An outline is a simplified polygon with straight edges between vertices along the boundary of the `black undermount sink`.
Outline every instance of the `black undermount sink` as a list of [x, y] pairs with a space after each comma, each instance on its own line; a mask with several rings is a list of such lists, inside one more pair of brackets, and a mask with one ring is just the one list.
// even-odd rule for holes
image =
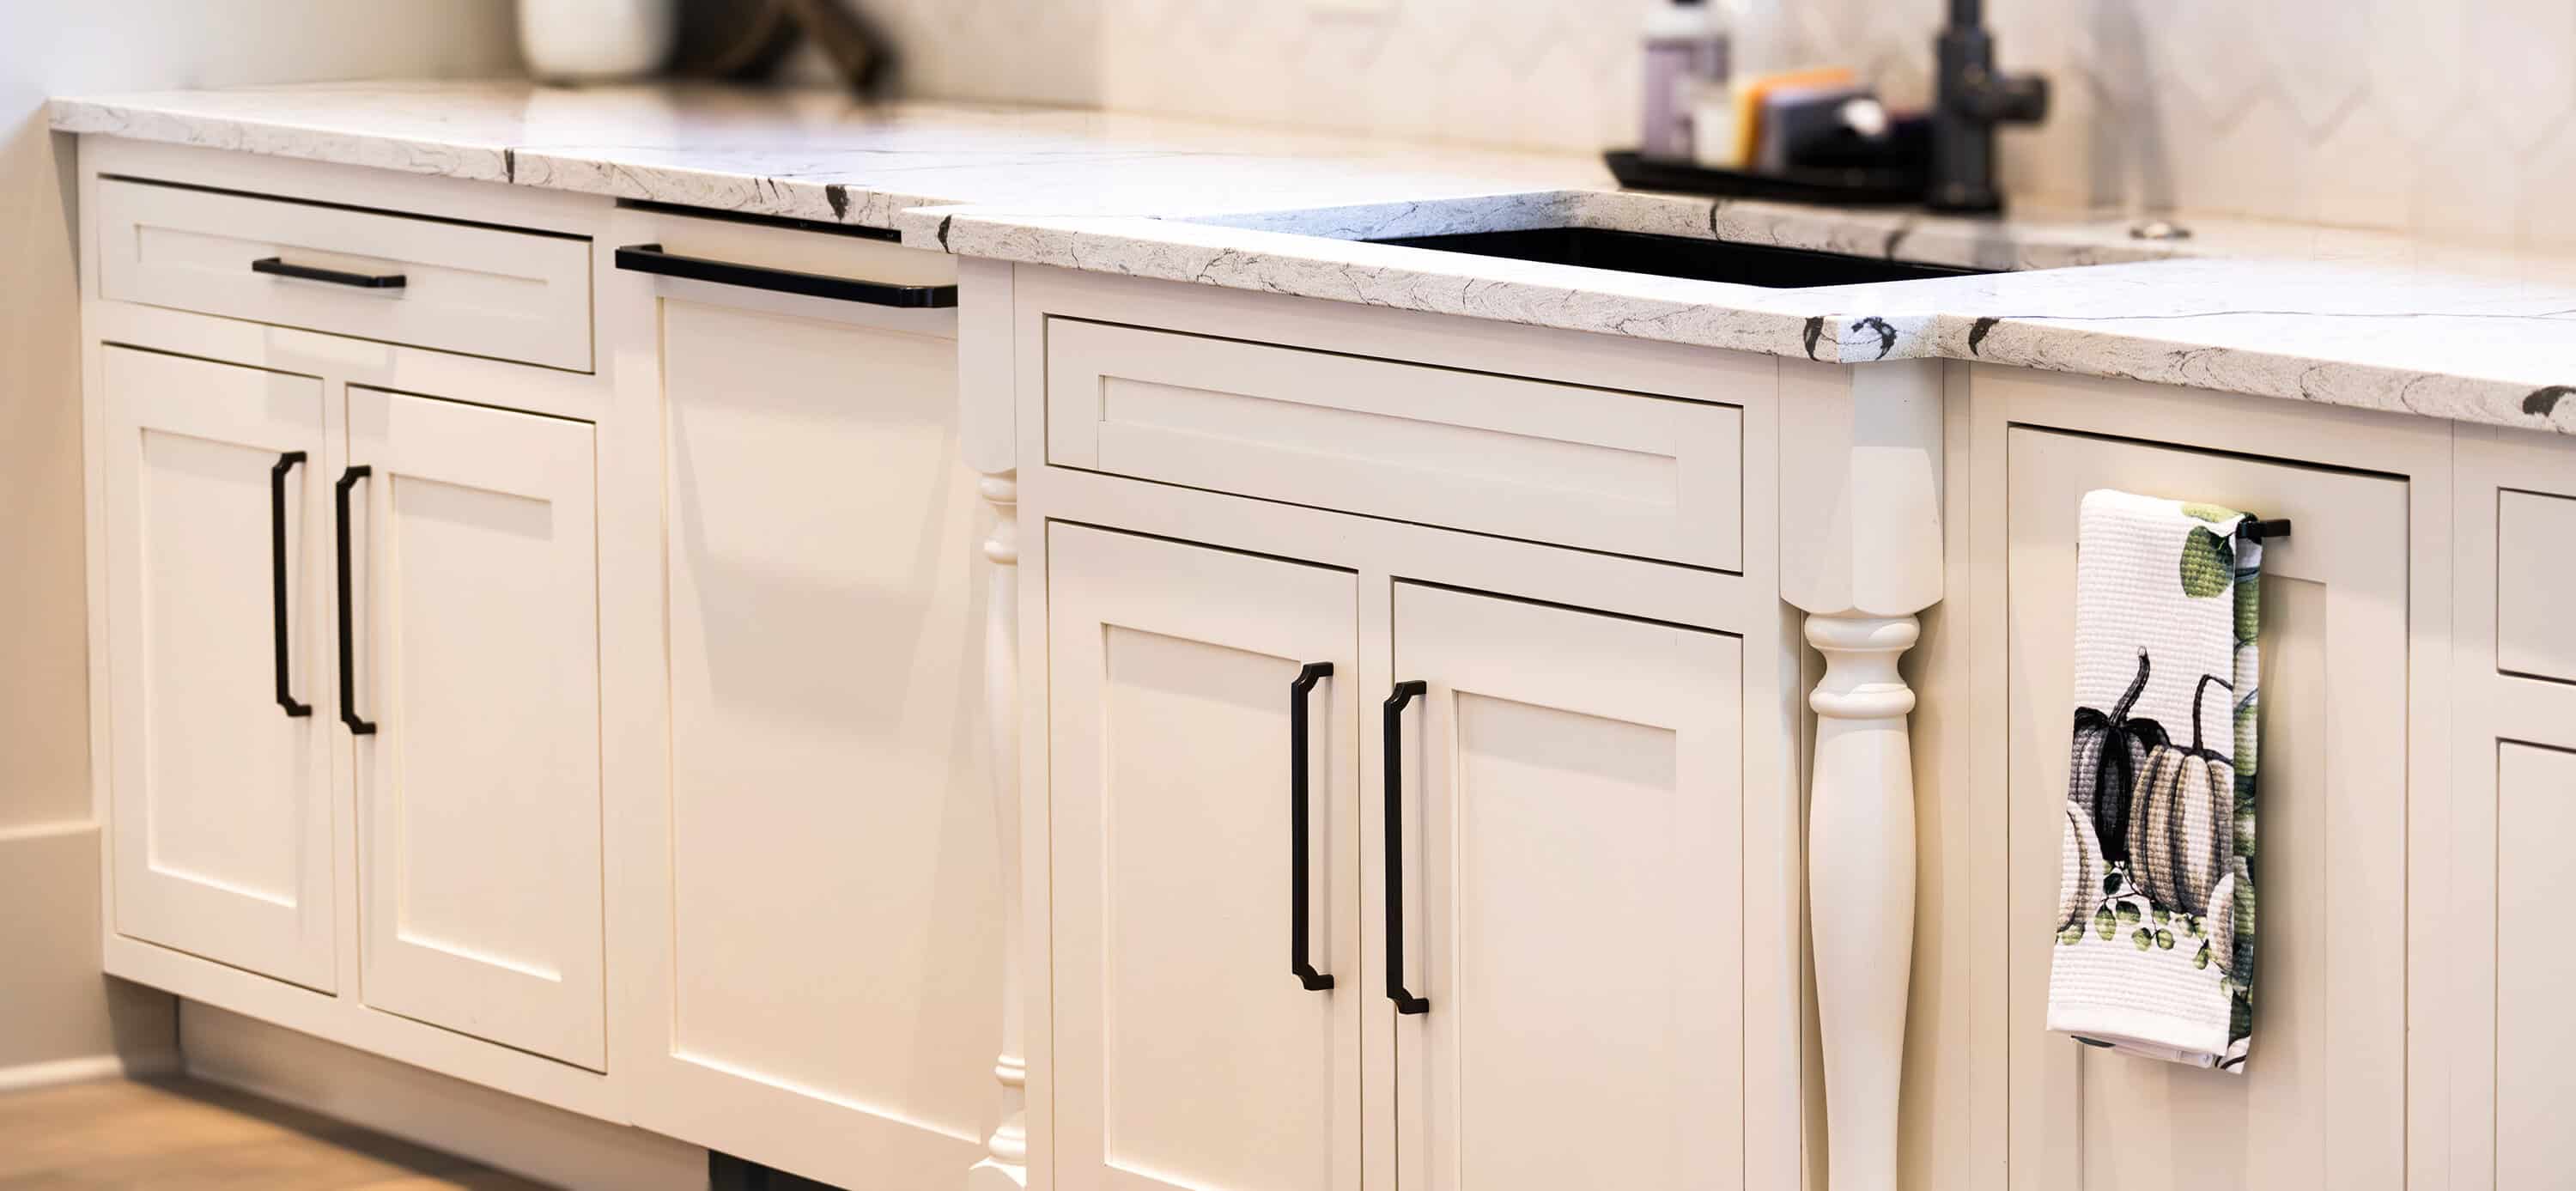
[[1798, 288], [1980, 275], [1984, 270], [1697, 238], [1589, 228], [1544, 228], [1381, 239], [1374, 243], [1643, 274], [1778, 288]]

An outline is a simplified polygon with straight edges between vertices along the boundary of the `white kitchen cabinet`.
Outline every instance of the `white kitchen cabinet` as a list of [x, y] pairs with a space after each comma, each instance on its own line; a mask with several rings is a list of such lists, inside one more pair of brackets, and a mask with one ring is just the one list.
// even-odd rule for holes
[[103, 970], [181, 997], [594, 1117], [626, 1120], [622, 1091], [610, 1083], [609, 885], [603, 794], [637, 757], [638, 658], [604, 659], [601, 629], [659, 611], [632, 567], [634, 509], [603, 516], [597, 482], [643, 454], [614, 411], [614, 377], [591, 372], [592, 233], [612, 208], [599, 199], [497, 193], [476, 186], [99, 139], [80, 158], [94, 798], [105, 827]]
[[1492, 1191], [1578, 1187], [1740, 1188], [1742, 1091], [1741, 642], [1729, 635], [1400, 582], [1393, 585], [1393, 671], [1399, 685], [1382, 718], [1384, 825], [1402, 834], [1379, 842], [1409, 947], [1387, 944], [1387, 971], [1426, 1005], [1394, 1017], [1397, 1187]]
[[[1196, 1188], [1845, 1187], [1972, 1188], [2553, 1188], [2563, 1183], [2573, 967], [2547, 941], [2575, 888], [2555, 843], [2576, 826], [2576, 632], [2568, 630], [2576, 461], [2561, 439], [1951, 361], [1849, 366], [924, 253], [812, 226], [785, 229], [575, 195], [92, 137], [81, 154], [94, 781], [108, 845], [105, 969], [211, 1005], [852, 1188]], [[2100, 484], [2221, 501], [2297, 522], [2268, 553], [2263, 980], [2251, 1069], [2241, 1079], [2084, 1050], [2043, 1028], [2064, 770], [2075, 509]], [[347, 477], [351, 647], [339, 648], [332, 486]], [[958, 315], [927, 300], [964, 267], [976, 281]]]
[[605, 1066], [600, 820], [599, 691], [593, 431], [589, 424], [354, 386], [348, 388], [349, 466], [334, 484], [363, 496], [344, 505], [351, 542], [348, 650], [354, 669], [344, 709], [360, 806], [363, 992], [368, 1005], [596, 1070]]
[[636, 807], [665, 827], [634, 898], [662, 952], [635, 974], [647, 987], [633, 1103], [640, 1125], [849, 1188], [951, 1187], [981, 1155], [997, 1096], [991, 1068], [1000, 1044], [998, 859], [984, 690], [983, 585], [974, 476], [959, 462], [954, 315], [762, 289], [778, 270], [931, 285], [954, 273], [946, 258], [856, 238], [661, 215], [635, 231], [673, 256], [743, 267], [742, 284], [620, 275], [616, 283], [653, 294], [616, 338], [658, 347], [662, 459], [659, 555], [668, 602], [664, 639], [668, 669], [668, 785]]
[[1354, 1191], [1361, 1184], [1361, 1012], [1384, 1006], [1360, 956], [1357, 580], [1351, 572], [1067, 525], [1049, 527], [1049, 730], [1054, 852], [1056, 1186], [1067, 1191], [1216, 1188], [1250, 1191]]
[[[2407, 1185], [2409, 917], [2409, 484], [2400, 478], [2278, 463], [2022, 426], [2005, 434], [2008, 718], [2011, 1178], [2016, 1189], [2394, 1187]], [[2078, 506], [2085, 491], [2103, 487], [2212, 503], [2294, 521], [2294, 535], [2265, 544], [2259, 841], [2255, 870], [2262, 911], [2252, 1053], [2242, 1075], [2174, 1065], [2088, 1048], [2045, 1027], [2069, 752]]]
[[113, 642], [108, 699], [114, 930], [129, 936], [329, 993], [336, 984], [333, 820], [346, 804], [330, 777], [333, 694], [322, 686], [330, 655], [325, 634], [329, 466], [323, 384], [316, 379], [123, 348], [103, 350], [107, 641]]
[[[1749, 658], [1740, 626], [1779, 630], [1766, 458], [1733, 445], [1770, 432], [1770, 364], [1703, 352], [1628, 354], [1582, 336], [1493, 339], [1430, 321], [1387, 323], [1268, 299], [1020, 270], [1006, 308], [1020, 353], [1009, 369], [989, 351], [968, 386], [1012, 380], [1026, 524], [1022, 805], [1029, 837], [1031, 1186], [1071, 1191], [1773, 1186], [1800, 1168], [1797, 988], [1789, 866], [1754, 862], [1750, 837], [1783, 831], [1796, 815], [1796, 784], [1778, 769], [1796, 713], [1768, 686], [1797, 668], [1776, 643]], [[1243, 467], [1212, 466], [1159, 439], [1153, 476], [1113, 474], [1108, 438], [1167, 415]], [[1655, 533], [1746, 573], [1656, 561]], [[1574, 491], [1613, 472], [1640, 481], [1630, 496], [1593, 503]], [[1521, 522], [1458, 494], [1517, 484]], [[1306, 761], [1305, 815], [1295, 814], [1296, 758]], [[1283, 948], [1304, 943], [1313, 981]]]

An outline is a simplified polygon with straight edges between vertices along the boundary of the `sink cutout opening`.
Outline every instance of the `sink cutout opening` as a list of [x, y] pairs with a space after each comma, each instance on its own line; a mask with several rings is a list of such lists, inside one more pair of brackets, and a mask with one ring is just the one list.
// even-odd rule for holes
[[1561, 227], [1388, 238], [1367, 242], [1552, 264], [1774, 288], [1802, 288], [1982, 275], [1992, 270], [1910, 262], [1801, 249], [1607, 229]]

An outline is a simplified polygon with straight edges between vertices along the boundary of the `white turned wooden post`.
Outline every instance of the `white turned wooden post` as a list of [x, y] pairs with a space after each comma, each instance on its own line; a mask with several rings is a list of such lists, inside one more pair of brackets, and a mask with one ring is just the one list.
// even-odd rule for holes
[[1917, 614], [1942, 595], [1940, 364], [1912, 361], [1847, 367], [1784, 362], [1782, 393], [1782, 591], [1788, 601], [1807, 613], [1804, 637], [1825, 656], [1827, 671], [1808, 701], [1818, 718], [1810, 782], [1807, 893], [1823, 1064], [1830, 1191], [1895, 1191], [1900, 1087], [1913, 935], [1915, 852], [1912, 758], [1906, 718], [1916, 700], [1898, 672], [1899, 659], [1918, 637]]
[[1024, 915], [1022, 903], [1021, 772], [1017, 730], [1021, 715], [1018, 657], [1019, 556], [1016, 450], [1016, 389], [1012, 343], [1012, 266], [999, 261], [959, 260], [959, 440], [963, 461], [978, 474], [978, 493], [993, 513], [993, 522], [980, 547], [989, 570], [984, 645], [986, 698], [1002, 918], [1001, 1047], [992, 1070], [1001, 1087], [999, 1122], [987, 1139], [987, 1154], [966, 1172], [967, 1191], [1020, 1191], [1027, 1183], [1025, 1008], [1022, 1000]]
[[992, 752], [994, 808], [999, 839], [1004, 948], [1001, 969], [1003, 1015], [1002, 1046], [993, 1070], [1003, 1089], [1001, 1122], [987, 1139], [988, 1155], [969, 1170], [968, 1191], [1026, 1187], [1024, 1020], [1021, 1005], [1020, 801], [1017, 726], [1019, 712], [1017, 663], [1018, 554], [1015, 470], [982, 475], [978, 492], [995, 513], [992, 529], [981, 549], [991, 566], [985, 632], [986, 701]]

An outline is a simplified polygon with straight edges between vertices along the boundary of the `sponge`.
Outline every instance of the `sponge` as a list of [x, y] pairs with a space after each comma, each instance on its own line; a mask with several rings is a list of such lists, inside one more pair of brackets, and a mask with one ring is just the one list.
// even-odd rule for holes
[[1774, 91], [1817, 90], [1850, 86], [1855, 82], [1854, 72], [1844, 67], [1822, 67], [1745, 76], [1735, 81], [1732, 96], [1735, 117], [1732, 144], [1718, 146], [1723, 160], [1703, 161], [1703, 165], [1740, 170], [1755, 166], [1764, 136], [1763, 117], [1767, 99]]

